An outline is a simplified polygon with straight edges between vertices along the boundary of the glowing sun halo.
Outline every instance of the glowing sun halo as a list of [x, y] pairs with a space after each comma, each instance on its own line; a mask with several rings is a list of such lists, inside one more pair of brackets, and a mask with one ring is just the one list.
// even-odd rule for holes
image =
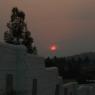
[[51, 51], [56, 51], [57, 49], [56, 45], [51, 45], [50, 48]]

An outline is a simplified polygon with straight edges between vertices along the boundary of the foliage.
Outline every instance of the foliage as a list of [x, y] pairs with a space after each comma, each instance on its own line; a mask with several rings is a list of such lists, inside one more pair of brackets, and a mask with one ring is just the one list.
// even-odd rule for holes
[[32, 54], [37, 54], [37, 50], [35, 46], [33, 46], [33, 42], [34, 42], [33, 38], [31, 37], [31, 33], [27, 28], [27, 24], [25, 22], [25, 14], [22, 10], [21, 12], [17, 7], [14, 7], [12, 10], [11, 20], [7, 23], [8, 31], [7, 30], [4, 34], [4, 40], [8, 43], [17, 45], [21, 45], [21, 44], [25, 46], [26, 46], [28, 52]]
[[63, 77], [63, 81], [65, 79], [73, 79], [79, 82], [84, 81], [91, 80], [95, 80], [95, 75], [94, 77], [95, 73], [95, 62], [93, 57], [94, 56], [90, 57], [86, 55], [87, 56], [77, 55], [79, 56], [75, 55], [77, 56], [62, 57], [61, 58], [57, 57], [51, 58], [49, 57], [45, 59], [45, 65], [47, 68], [52, 67], [57, 67], [59, 72], [59, 75]]

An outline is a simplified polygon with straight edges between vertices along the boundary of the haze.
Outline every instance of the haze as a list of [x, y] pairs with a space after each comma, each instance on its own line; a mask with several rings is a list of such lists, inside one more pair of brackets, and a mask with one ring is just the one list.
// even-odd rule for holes
[[[35, 43], [38, 48], [39, 55], [42, 56], [49, 56], [53, 55], [60, 56], [67, 56], [77, 54], [84, 52], [95, 51], [95, 0], [0, 0], [0, 40], [3, 41], [3, 32], [7, 30], [6, 25], [6, 24], [9, 20], [11, 13], [11, 9], [16, 6], [20, 9], [24, 11], [26, 15], [26, 20], [28, 27], [28, 28], [31, 32], [31, 34], [34, 39]], [[53, 53], [49, 50], [49, 46], [52, 44], [56, 44], [57, 46], [58, 47], [56, 52], [54, 53]]]

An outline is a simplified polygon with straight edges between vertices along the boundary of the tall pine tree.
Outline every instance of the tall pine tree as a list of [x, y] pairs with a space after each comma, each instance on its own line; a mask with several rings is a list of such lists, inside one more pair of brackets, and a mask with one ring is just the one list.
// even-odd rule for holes
[[5, 42], [12, 44], [19, 45], [24, 44], [22, 45], [26, 46], [27, 50], [27, 52], [33, 54], [37, 54], [37, 50], [35, 46], [33, 48], [33, 43], [34, 41], [32, 37], [31, 38], [31, 33], [27, 28], [27, 24], [25, 22], [25, 14], [22, 10], [21, 12], [17, 7], [14, 7], [12, 10], [11, 20], [7, 23], [8, 31], [7, 30], [4, 34], [4, 38]]

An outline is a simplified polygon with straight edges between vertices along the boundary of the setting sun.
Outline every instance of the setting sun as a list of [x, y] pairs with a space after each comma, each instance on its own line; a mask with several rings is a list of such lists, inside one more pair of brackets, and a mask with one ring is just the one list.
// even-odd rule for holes
[[55, 45], [51, 45], [50, 48], [51, 51], [56, 51], [57, 50], [57, 46]]

